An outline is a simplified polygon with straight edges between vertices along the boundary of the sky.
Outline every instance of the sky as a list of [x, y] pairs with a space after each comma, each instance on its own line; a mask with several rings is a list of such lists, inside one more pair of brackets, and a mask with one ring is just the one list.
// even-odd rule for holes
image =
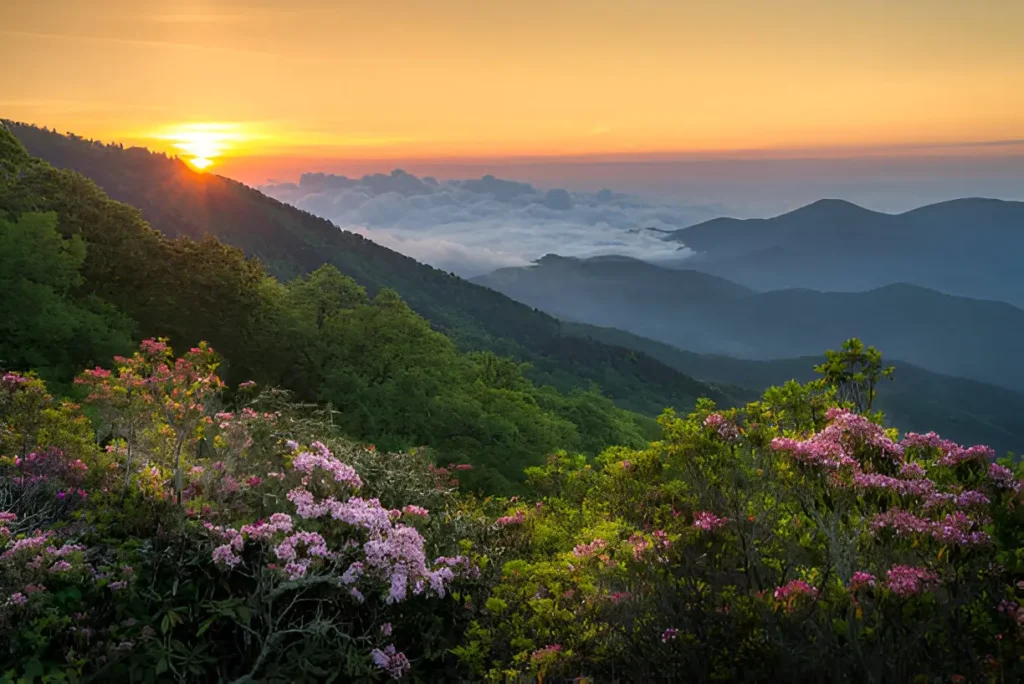
[[[1024, 178], [1024, 54], [1020, 39], [1024, 8], [1021, 0], [861, 0], [835, 3], [816, 0], [429, 0], [217, 0], [175, 3], [146, 0], [35, 0], [6, 6], [0, 35], [0, 116], [88, 136], [169, 151], [247, 183], [297, 179], [303, 171], [370, 172], [400, 167], [444, 177], [491, 172], [548, 186], [599, 188], [608, 185], [648, 194], [690, 192], [695, 200], [727, 202], [745, 192], [778, 201], [777, 183], [788, 183], [785, 203], [794, 203], [801, 185], [821, 180], [821, 159], [841, 190], [886, 208], [952, 193], [1006, 195]], [[908, 193], [897, 197], [886, 179], [896, 175]], [[701, 180], [723, 175], [728, 192]]]

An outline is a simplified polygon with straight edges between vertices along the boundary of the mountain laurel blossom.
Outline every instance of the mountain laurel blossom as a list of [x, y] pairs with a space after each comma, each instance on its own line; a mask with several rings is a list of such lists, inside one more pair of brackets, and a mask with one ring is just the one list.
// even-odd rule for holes
[[895, 565], [887, 573], [886, 586], [897, 595], [903, 598], [909, 597], [919, 593], [926, 588], [939, 582], [939, 576], [927, 569], [903, 565]]
[[710, 512], [704, 511], [699, 511], [694, 514], [694, 519], [693, 526], [704, 531], [714, 531], [724, 526], [729, 522], [729, 518], [719, 517]]

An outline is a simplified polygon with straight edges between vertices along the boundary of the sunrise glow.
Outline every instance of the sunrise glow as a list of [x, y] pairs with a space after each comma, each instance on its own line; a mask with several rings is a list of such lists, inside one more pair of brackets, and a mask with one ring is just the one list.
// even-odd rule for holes
[[211, 166], [219, 159], [232, 152], [237, 152], [240, 146], [254, 137], [237, 124], [204, 122], [172, 125], [151, 136], [154, 140], [169, 146], [168, 151], [184, 158], [196, 169], [202, 170]]

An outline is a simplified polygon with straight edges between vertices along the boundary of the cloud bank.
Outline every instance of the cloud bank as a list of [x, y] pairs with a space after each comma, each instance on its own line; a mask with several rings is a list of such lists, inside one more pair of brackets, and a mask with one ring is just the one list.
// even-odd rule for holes
[[609, 190], [578, 192], [560, 189], [543, 190], [526, 183], [504, 180], [488, 175], [478, 179], [441, 181], [396, 170], [388, 174], [374, 174], [359, 178], [317, 173], [303, 174], [299, 183], [279, 183], [259, 187], [264, 193], [317, 215], [413, 258], [468, 278], [504, 267], [525, 265], [549, 253], [579, 257], [618, 254], [652, 261], [675, 260], [688, 256], [688, 250], [662, 240], [659, 231], [675, 230], [722, 214], [721, 210], [711, 205], [683, 205], [660, 203]]

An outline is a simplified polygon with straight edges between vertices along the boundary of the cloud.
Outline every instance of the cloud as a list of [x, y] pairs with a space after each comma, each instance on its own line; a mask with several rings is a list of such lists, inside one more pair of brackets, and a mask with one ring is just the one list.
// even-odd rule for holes
[[577, 192], [558, 188], [545, 191], [528, 184], [487, 175], [477, 179], [440, 181], [396, 170], [388, 174], [375, 174], [357, 178], [317, 173], [304, 174], [298, 183], [270, 184], [259, 188], [269, 195], [327, 219], [401, 253], [465, 277], [473, 277], [502, 267], [526, 265], [548, 253], [579, 257], [619, 254], [654, 261], [684, 259], [690, 252], [664, 240], [658, 231], [673, 230], [717, 216], [720, 212], [711, 206], [662, 203], [606, 189], [595, 192]]

